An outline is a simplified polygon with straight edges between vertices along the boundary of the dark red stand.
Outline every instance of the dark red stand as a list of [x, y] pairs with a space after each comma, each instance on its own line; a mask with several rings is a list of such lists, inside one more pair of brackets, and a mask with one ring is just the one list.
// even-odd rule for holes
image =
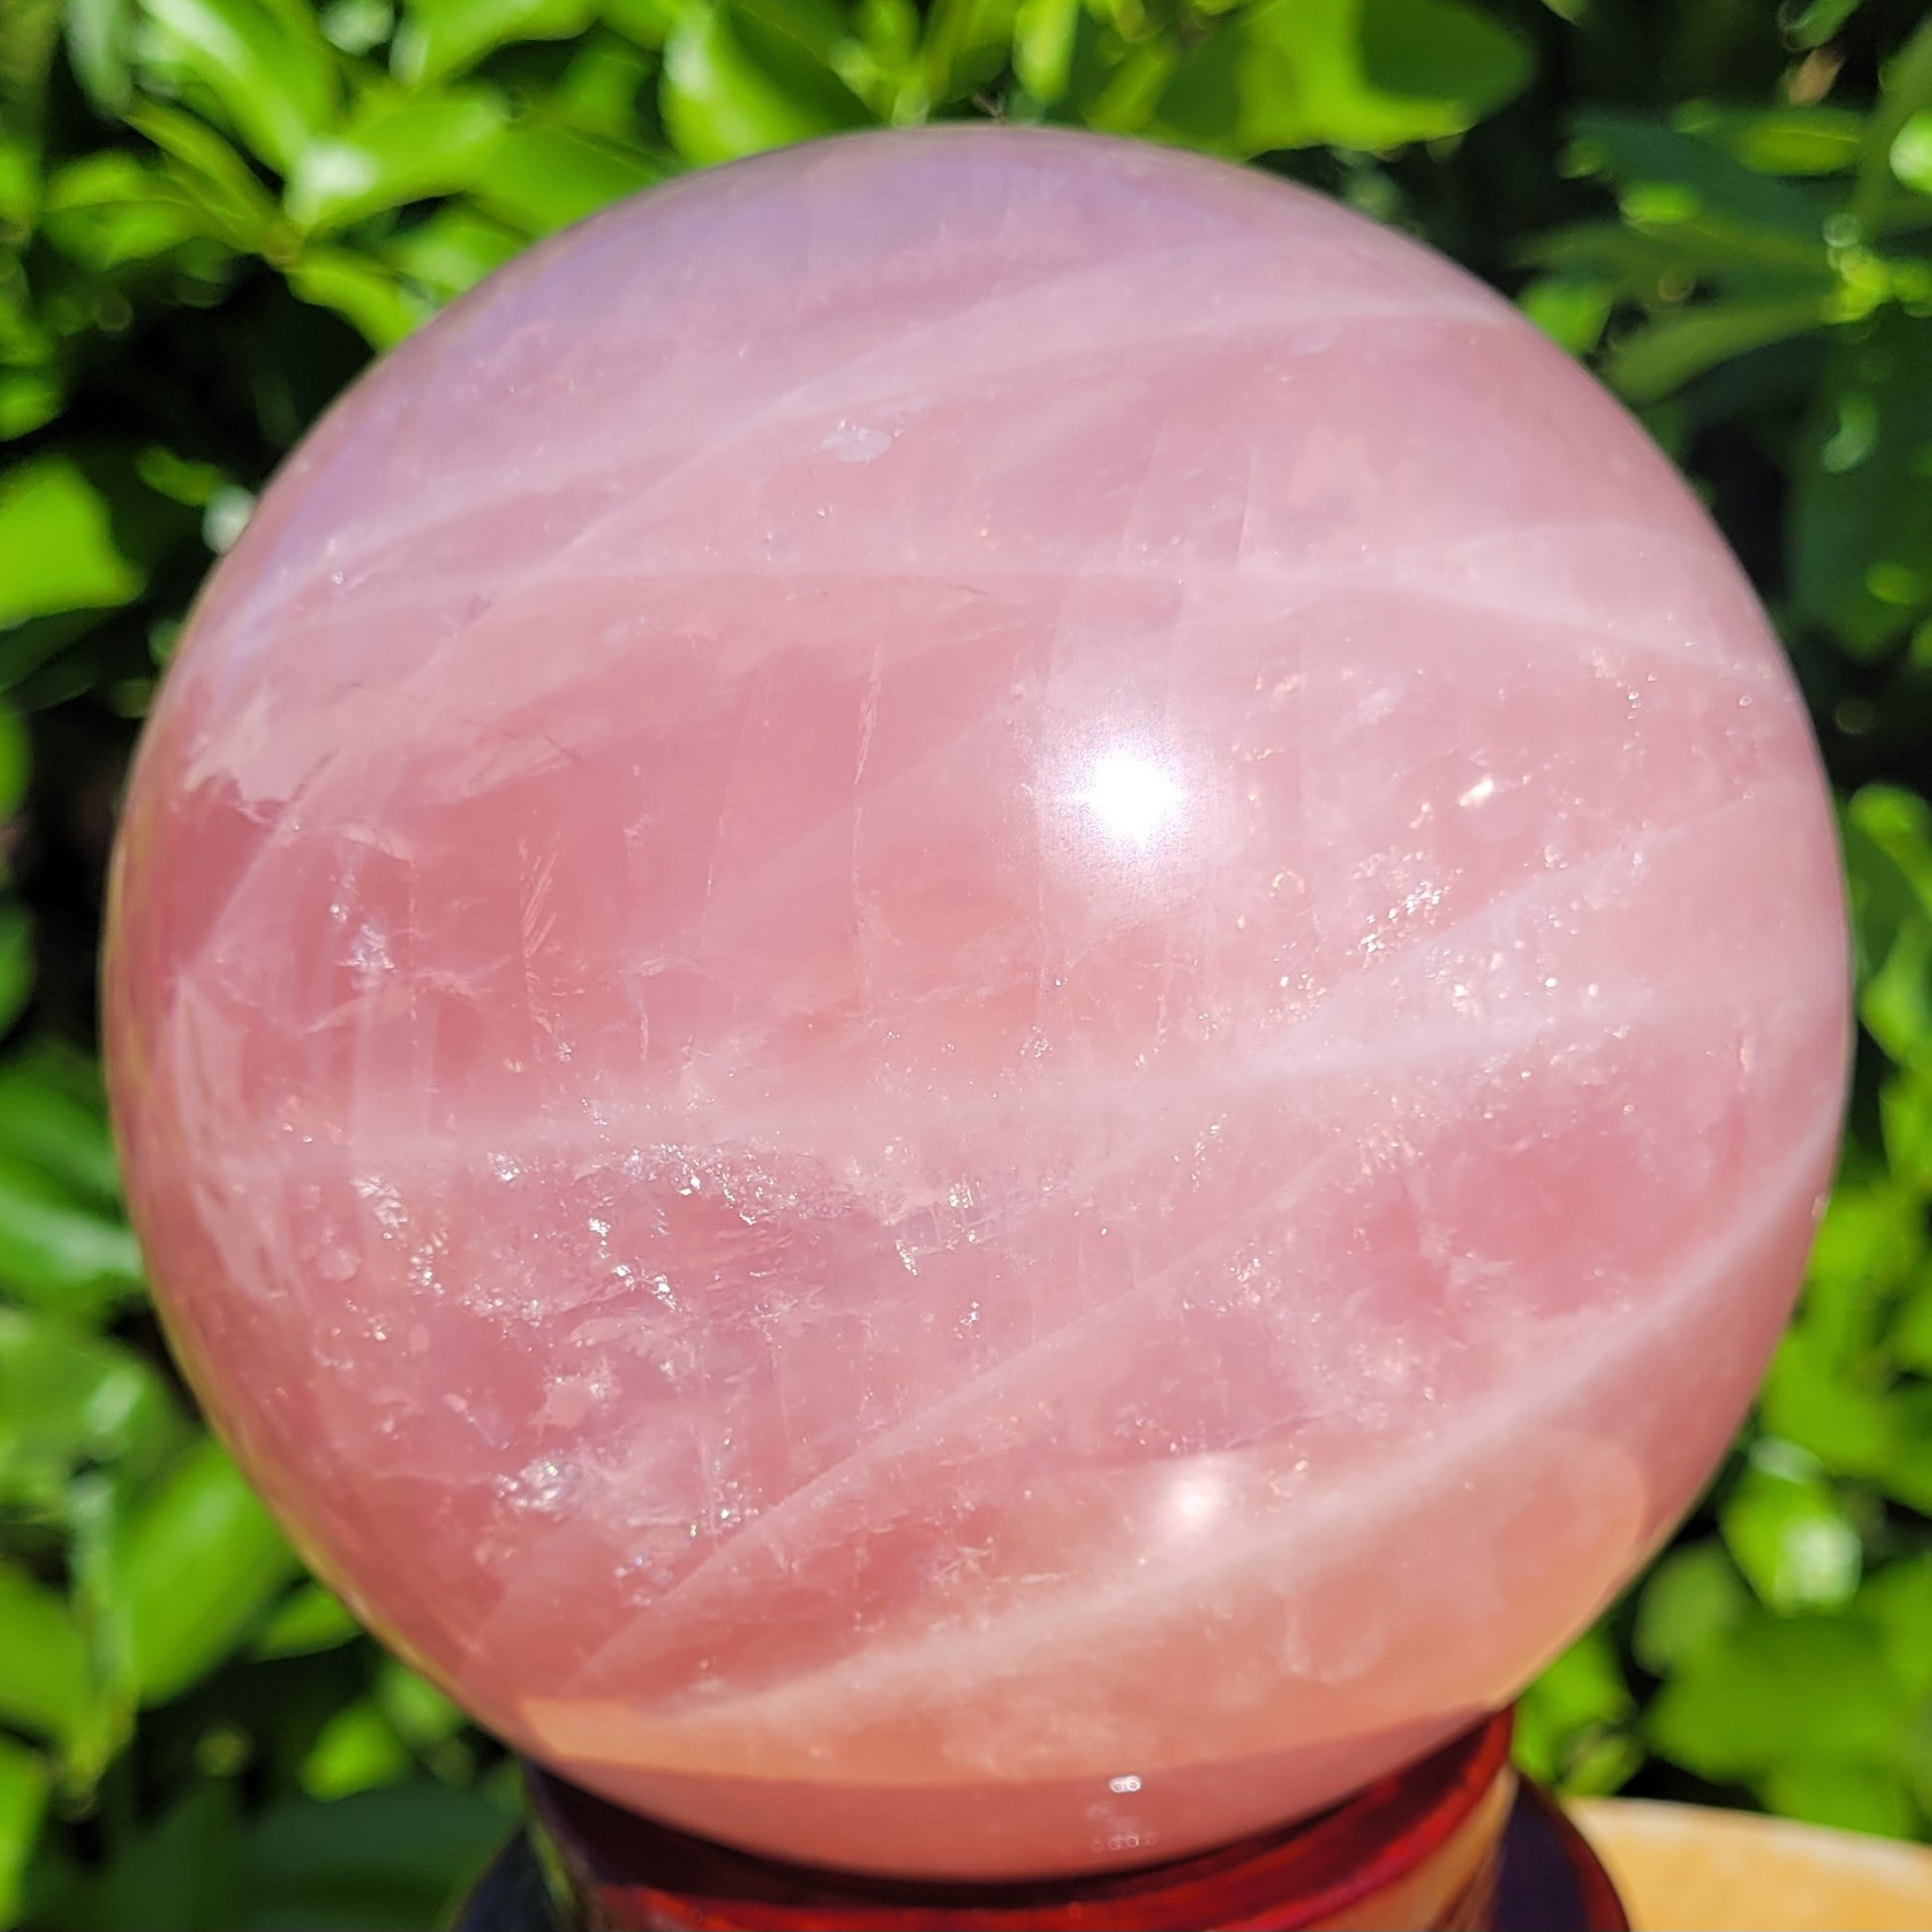
[[1508, 1761], [1509, 1720], [1505, 1714], [1312, 1820], [1182, 1861], [1106, 1876], [1016, 1884], [917, 1884], [778, 1863], [675, 1832], [606, 1803], [537, 1770], [530, 1771], [533, 1831], [506, 1852], [463, 1909], [456, 1932], [1627, 1932], [1627, 1923], [1606, 1876], [1583, 1840], [1542, 1793], [1518, 1781]]

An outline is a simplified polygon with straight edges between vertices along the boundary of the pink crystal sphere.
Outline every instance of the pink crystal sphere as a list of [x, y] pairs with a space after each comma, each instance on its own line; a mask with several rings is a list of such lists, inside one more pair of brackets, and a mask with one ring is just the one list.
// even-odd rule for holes
[[513, 1743], [612, 1798], [767, 1853], [909, 1873], [1060, 1872], [1172, 1856], [1320, 1807], [1509, 1698], [1658, 1545], [1724, 1449], [1788, 1310], [1833, 1155], [1847, 1046], [1846, 942], [1826, 790], [1782, 658], [1731, 559], [1666, 463], [1589, 377], [1463, 273], [1354, 214], [1256, 173], [1092, 137], [981, 129], [855, 137], [677, 181], [532, 252], [385, 360], [289, 464], [204, 599], [151, 725], [127, 802], [108, 955], [111, 1073], [134, 1209], [178, 1350], [220, 1429], [312, 1559], [372, 1624]]

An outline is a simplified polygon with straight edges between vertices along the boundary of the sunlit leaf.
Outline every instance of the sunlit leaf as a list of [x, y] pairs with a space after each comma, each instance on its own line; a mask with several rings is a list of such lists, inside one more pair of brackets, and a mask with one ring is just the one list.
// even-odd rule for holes
[[655, 65], [645, 55], [608, 35], [591, 37], [573, 57], [554, 87], [543, 97], [543, 117], [571, 129], [634, 151], [637, 146], [640, 107], [649, 85], [655, 81]]
[[1760, 1597], [1775, 1610], [1787, 1612], [1843, 1606], [1857, 1593], [1863, 1557], [1860, 1536], [1827, 1484], [1815, 1478], [1798, 1478], [1760, 1466], [1751, 1466], [1725, 1500], [1720, 1519], [1725, 1544]]
[[0, 1735], [0, 1924], [14, 1925], [21, 1904], [26, 1870], [41, 1829], [53, 1777], [45, 1758], [12, 1739]]
[[1542, 1783], [1574, 1795], [1597, 1794], [1616, 1789], [1637, 1766], [1643, 1752], [1628, 1730], [1637, 1708], [1611, 1642], [1601, 1629], [1589, 1630], [1544, 1671], [1518, 1703], [1514, 1749], [1518, 1764]]
[[402, 1780], [416, 1767], [413, 1754], [374, 1700], [366, 1698], [346, 1706], [330, 1719], [299, 1769], [300, 1788], [313, 1799], [334, 1800]]
[[72, 1612], [61, 1596], [19, 1569], [0, 1563], [0, 1720], [58, 1742], [77, 1728], [92, 1694], [87, 1645]]
[[565, 39], [584, 33], [593, 15], [590, 0], [409, 0], [404, 21], [395, 38], [391, 59], [396, 76], [413, 86], [433, 82], [466, 70], [493, 49], [515, 41]]
[[145, 575], [116, 542], [108, 502], [71, 458], [49, 454], [0, 473], [0, 627], [49, 614], [110, 608], [127, 602], [141, 590]]
[[1528, 51], [1509, 28], [1458, 0], [1260, 0], [1227, 17], [1175, 69], [1159, 97], [1158, 122], [1173, 135], [1215, 152], [1242, 156], [1326, 142], [1350, 148], [1378, 150], [1462, 132], [1521, 89], [1531, 72]]
[[1013, 57], [1016, 73], [1024, 86], [1040, 102], [1057, 102], [1067, 90], [1082, 8], [1078, 0], [1021, 0], [1016, 12], [1013, 36]]
[[1898, 1742], [1906, 1717], [1871, 1623], [1855, 1615], [1819, 1616], [1788, 1620], [1761, 1609], [1739, 1622], [1723, 1642], [1694, 1652], [1665, 1684], [1648, 1712], [1645, 1728], [1654, 1749], [1700, 1777], [1730, 1783], [1761, 1776], [1781, 1765], [1813, 1759], [1882, 1761]]
[[473, 87], [419, 98], [367, 99], [340, 130], [305, 146], [295, 162], [284, 201], [292, 220], [307, 230], [330, 230], [373, 213], [462, 190], [479, 177], [502, 133], [507, 118], [500, 98], [488, 88]]
[[127, 111], [127, 123], [154, 143], [172, 160], [174, 175], [207, 218], [213, 231], [234, 248], [278, 253], [279, 208], [255, 175], [231, 146], [207, 124], [186, 113], [149, 101], [140, 101]]
[[1899, 181], [1923, 195], [1932, 196], [1932, 110], [1921, 109], [1909, 117], [1894, 138], [1889, 151], [1890, 167]]
[[1721, 1641], [1745, 1617], [1752, 1596], [1720, 1543], [1701, 1541], [1671, 1553], [1658, 1565], [1644, 1585], [1638, 1602], [1632, 1649], [1640, 1665], [1657, 1676], [1664, 1677], [1701, 1651]]
[[84, 157], [58, 171], [49, 181], [42, 223], [49, 239], [68, 256], [85, 266], [101, 271], [159, 256], [207, 228], [195, 200], [167, 173], [118, 148]]
[[134, 1475], [150, 1474], [178, 1440], [183, 1424], [166, 1384], [145, 1359], [116, 1342], [81, 1332], [54, 1316], [0, 1306], [0, 1501], [29, 1502], [56, 1497], [76, 1469], [94, 1462], [124, 1462]]
[[386, 248], [385, 257], [404, 275], [446, 299], [466, 290], [512, 258], [524, 244], [523, 238], [500, 223], [485, 218], [459, 205], [445, 209], [396, 238]]
[[288, 270], [289, 286], [301, 299], [344, 316], [376, 349], [386, 348], [407, 336], [426, 316], [429, 308], [402, 286], [395, 275], [365, 256], [345, 250], [317, 248], [306, 251]]
[[1901, 1837], [1914, 1835], [1918, 1815], [1905, 1781], [1891, 1770], [1867, 1763], [1793, 1758], [1773, 1767], [1762, 1781], [1762, 1795], [1773, 1810], [1785, 1816], [1846, 1831]]
[[1921, 111], [1932, 108], [1932, 14], [1922, 18], [1907, 40], [1884, 66], [1878, 98], [1868, 120], [1850, 211], [1855, 228], [1868, 236], [1880, 228], [1893, 164], [1895, 144]]
[[272, 1601], [299, 1571], [299, 1562], [244, 1479], [216, 1445], [205, 1439], [149, 1492], [124, 1532], [116, 1557], [115, 1593], [125, 1612], [133, 1683], [145, 1704], [169, 1699], [214, 1667], [248, 1637]]
[[1751, 109], [1710, 107], [1701, 103], [1680, 111], [1675, 120], [1678, 128], [1710, 141], [1746, 167], [1759, 174], [1802, 177], [1830, 175], [1849, 171], [1858, 162], [1864, 131], [1863, 117], [1848, 110], [1818, 106]]
[[1614, 285], [1599, 279], [1572, 276], [1546, 276], [1531, 284], [1517, 300], [1525, 315], [1573, 354], [1586, 355], [1595, 348], [1608, 320], [1616, 293]]
[[142, 1277], [140, 1257], [132, 1235], [120, 1219], [77, 1195], [41, 1168], [0, 1150], [0, 1282], [21, 1298], [79, 1318], [94, 1318], [139, 1287]]
[[306, 1582], [298, 1586], [271, 1614], [252, 1644], [252, 1654], [265, 1658], [297, 1656], [335, 1648], [359, 1636], [361, 1627], [338, 1597], [318, 1584]]
[[111, 116], [125, 109], [132, 89], [129, 57], [137, 0], [65, 0], [63, 15], [69, 60], [73, 72], [96, 107]]
[[1867, 1579], [1858, 1598], [1858, 1608], [1877, 1631], [1881, 1650], [1903, 1698], [1920, 1699], [1932, 1694], [1932, 1556], [1920, 1555], [1894, 1562]]
[[259, 0], [140, 0], [156, 53], [203, 89], [232, 129], [253, 152], [284, 173], [335, 117], [339, 93], [335, 58], [307, 9], [276, 8]]
[[666, 161], [534, 119], [516, 124], [498, 144], [475, 184], [473, 199], [483, 211], [530, 234], [543, 234], [577, 220], [660, 179], [671, 170]]
[[718, 4], [692, 6], [665, 44], [659, 105], [667, 134], [683, 159], [696, 164], [716, 163], [863, 124], [868, 117], [862, 103], [803, 39], [749, 7], [718, 0]]

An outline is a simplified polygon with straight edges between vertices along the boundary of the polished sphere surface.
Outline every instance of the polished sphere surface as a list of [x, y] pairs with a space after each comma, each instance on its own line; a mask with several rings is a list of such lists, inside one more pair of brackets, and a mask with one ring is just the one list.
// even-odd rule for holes
[[1788, 1311], [1834, 1153], [1847, 1045], [1846, 942], [1829, 806], [1803, 712], [1762, 614], [1698, 504], [1621, 409], [1497, 297], [1418, 245], [1266, 175], [1091, 136], [983, 128], [856, 136], [675, 181], [532, 251], [390, 355], [334, 410], [277, 480], [197, 609], [138, 757], [119, 846], [107, 961], [109, 1073], [133, 1205], [171, 1336], [218, 1428], [313, 1561], [374, 1627], [513, 1744], [617, 1800], [763, 1852], [885, 1870], [988, 1876], [1076, 1870], [1171, 1857], [1324, 1805], [1510, 1697], [1657, 1547], [1723, 1450]]

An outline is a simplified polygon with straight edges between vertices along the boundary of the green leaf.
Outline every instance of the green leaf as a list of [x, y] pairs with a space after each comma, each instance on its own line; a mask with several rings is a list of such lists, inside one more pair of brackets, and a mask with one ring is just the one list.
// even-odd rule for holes
[[1796, 296], [1761, 298], [1727, 297], [1693, 306], [1644, 325], [1619, 339], [1610, 351], [1604, 370], [1611, 383], [1626, 398], [1637, 403], [1657, 402], [1716, 365], [1822, 326], [1828, 315], [1823, 301], [1810, 292]]
[[232, 249], [272, 255], [280, 252], [282, 220], [279, 208], [241, 157], [216, 132], [191, 115], [144, 100], [131, 107], [125, 117], [128, 125], [143, 134], [171, 159], [170, 172], [189, 196], [209, 232]]
[[1610, 315], [1616, 291], [1614, 285], [1602, 279], [1572, 276], [1547, 276], [1538, 279], [1522, 292], [1517, 304], [1532, 322], [1573, 354], [1586, 356], [1596, 347]]
[[515, 42], [569, 39], [586, 32], [592, 17], [591, 0], [409, 0], [406, 16], [393, 44], [390, 63], [397, 77], [412, 87], [438, 81], [468, 69], [495, 48]]
[[60, 375], [42, 370], [0, 370], [0, 441], [15, 440], [27, 436], [59, 415], [66, 404], [66, 390]]
[[143, 587], [144, 573], [117, 545], [106, 500], [71, 458], [51, 453], [20, 464], [0, 475], [0, 627], [52, 614], [112, 608], [129, 602]]
[[[934, 0], [908, 79], [894, 105], [893, 118], [905, 125], [923, 120], [934, 110], [963, 101], [994, 82], [1010, 64], [1018, 9], [1017, 0]], [[832, 34], [822, 34], [815, 49], [819, 59], [830, 62]], [[775, 12], [774, 0], [749, 0], [761, 13]], [[798, 0], [790, 0], [787, 12], [802, 11]]]
[[327, 0], [321, 8], [318, 24], [324, 37], [332, 47], [352, 57], [368, 54], [389, 40], [395, 29], [395, 9], [390, 0]]
[[1608, 1634], [1600, 1627], [1586, 1633], [1538, 1676], [1517, 1706], [1514, 1749], [1517, 1763], [1540, 1782], [1573, 1795], [1613, 1791], [1637, 1768], [1642, 1752], [1628, 1732], [1636, 1707]]
[[415, 1768], [414, 1757], [386, 1716], [372, 1699], [363, 1699], [341, 1709], [328, 1721], [298, 1771], [302, 1790], [312, 1798], [330, 1800], [397, 1782], [409, 1776]]
[[58, 1496], [75, 1470], [94, 1462], [124, 1463], [134, 1475], [150, 1474], [180, 1438], [180, 1414], [163, 1380], [143, 1358], [118, 1343], [80, 1332], [53, 1316], [0, 1307], [0, 1499], [43, 1503]]
[[1067, 90], [1081, 13], [1080, 0], [1021, 0], [1016, 12], [1013, 36], [1013, 62], [1017, 76], [1035, 98], [1049, 105], [1060, 100]]
[[0, 1925], [15, 1925], [22, 1904], [25, 1877], [41, 1828], [52, 1781], [50, 1769], [41, 1755], [10, 1739], [0, 1735]]
[[1900, 1311], [1890, 1337], [1890, 1352], [1901, 1366], [1915, 1370], [1922, 1375], [1932, 1375], [1932, 1271], [1928, 1271]]
[[477, 179], [503, 131], [507, 119], [501, 99], [490, 89], [474, 87], [413, 99], [366, 99], [340, 131], [308, 144], [295, 162], [284, 202], [296, 225], [308, 230], [330, 230], [380, 211], [460, 191]]
[[524, 245], [523, 237], [464, 207], [447, 207], [396, 238], [385, 251], [385, 257], [400, 273], [444, 301], [460, 294], [511, 259]]
[[1827, 204], [1809, 191], [1752, 170], [1715, 142], [1652, 119], [1623, 113], [1587, 110], [1573, 118], [1572, 171], [1604, 175], [1621, 191], [1626, 218], [1663, 225], [1693, 224], [1786, 238], [1822, 255]]
[[1816, 106], [1757, 109], [1717, 108], [1700, 103], [1679, 111], [1675, 123], [1682, 131], [1707, 138], [1744, 166], [1759, 174], [1803, 177], [1833, 175], [1851, 169], [1860, 157], [1864, 130], [1863, 117], [1849, 111]]
[[0, 1563], [0, 1720], [60, 1743], [78, 1730], [93, 1696], [87, 1644], [65, 1598], [16, 1568]]
[[1932, 385], [1923, 378], [1932, 361], [1932, 320], [1886, 311], [1859, 338], [1846, 341], [1834, 360], [1798, 452], [1788, 504], [1791, 589], [1800, 613], [1833, 630], [1855, 657], [1876, 657], [1898, 642], [1932, 610]]
[[247, 1892], [256, 1921], [282, 1922], [274, 1916], [300, 1910], [312, 1924], [329, 1912], [328, 1923], [345, 1927], [413, 1926], [441, 1923], [452, 1897], [475, 1878], [511, 1830], [513, 1818], [481, 1794], [413, 1781], [328, 1803], [305, 1800], [281, 1803], [269, 1812], [247, 1842]]
[[1932, 1555], [1919, 1555], [1889, 1564], [1868, 1578], [1858, 1597], [1858, 1609], [1877, 1631], [1882, 1652], [1904, 1698], [1917, 1701], [1932, 1696]]
[[1645, 1727], [1653, 1749], [1697, 1775], [1720, 1783], [1758, 1778], [1781, 1765], [1816, 1760], [1886, 1763], [1899, 1742], [1906, 1715], [1871, 1622], [1853, 1614], [1786, 1620], [1760, 1610], [1738, 1624], [1725, 1642], [1693, 1653], [1663, 1687], [1648, 1711]]
[[1631, 1646], [1638, 1662], [1655, 1676], [1667, 1676], [1702, 1651], [1723, 1641], [1750, 1610], [1752, 1596], [1720, 1543], [1706, 1540], [1671, 1553], [1656, 1567], [1641, 1588]]
[[1406, 110], [1440, 116], [1435, 129], [1402, 138], [1433, 138], [1464, 131], [1518, 93], [1530, 78], [1534, 69], [1527, 44], [1481, 8], [1440, 0], [1362, 0], [1356, 15], [1362, 78], [1368, 90]]
[[396, 1732], [415, 1750], [427, 1752], [465, 1729], [469, 1721], [461, 1708], [426, 1679], [391, 1658], [384, 1658], [377, 1668], [374, 1700]]
[[141, 0], [155, 55], [204, 89], [234, 133], [259, 157], [286, 174], [304, 148], [331, 124], [338, 106], [337, 62], [307, 8], [273, 7], [260, 0]]
[[96, 271], [106, 271], [132, 262], [152, 260], [207, 229], [199, 207], [174, 178], [121, 149], [81, 157], [57, 172], [49, 181], [42, 225], [49, 240], [71, 260]]
[[252, 1645], [253, 1654], [262, 1658], [279, 1658], [311, 1654], [340, 1647], [361, 1635], [360, 1626], [339, 1597], [310, 1580], [299, 1585], [273, 1612]]
[[1214, 152], [1240, 156], [1320, 144], [1376, 151], [1464, 132], [1521, 90], [1533, 70], [1527, 47], [1510, 28], [1458, 0], [1260, 0], [1237, 11], [1182, 60], [1160, 94], [1158, 124], [1173, 137]]
[[84, 1896], [84, 1924], [143, 1928], [143, 1932], [214, 1932], [238, 1924], [242, 1897], [240, 1809], [233, 1789], [225, 1782], [208, 1781], [191, 1792], [154, 1824], [125, 1840]]
[[1843, 1830], [1899, 1838], [1915, 1836], [1918, 1816], [1905, 1782], [1894, 1772], [1866, 1764], [1795, 1759], [1775, 1766], [1760, 1784], [1761, 1796], [1773, 1812], [1802, 1821]]
[[429, 307], [401, 285], [393, 273], [366, 257], [346, 250], [318, 248], [306, 251], [288, 270], [289, 288], [302, 300], [342, 315], [377, 349], [389, 347], [412, 332], [427, 317]]
[[[15, 707], [0, 700], [0, 826], [14, 816], [25, 801], [31, 766], [31, 745], [25, 722]], [[0, 1103], [0, 1133], [4, 1133], [4, 1103]]]
[[[1920, 796], [1896, 786], [1873, 785], [1863, 788], [1844, 809], [1842, 831], [1860, 969], [1860, 1013], [1866, 1028], [1893, 1061], [1902, 1067], [1932, 1069], [1932, 811]], [[1887, 1249], [1895, 1279], [1908, 1269], [1917, 1246], [1915, 1205], [1893, 1191]], [[1896, 1224], [1902, 1215], [1912, 1232], [1901, 1232]]]
[[1863, 0], [1802, 0], [1801, 4], [1786, 9], [1780, 23], [1789, 42], [1794, 46], [1810, 49], [1822, 46], [1834, 37], [1862, 4]]
[[1911, 116], [1900, 129], [1889, 150], [1889, 161], [1892, 172], [1901, 183], [1922, 195], [1932, 197], [1932, 111], [1922, 109]]
[[683, 159], [703, 166], [865, 124], [865, 106], [801, 40], [746, 6], [720, 3], [690, 7], [666, 44], [660, 82], [660, 110], [666, 133]]
[[1903, 1384], [1893, 1397], [1894, 1444], [1892, 1453], [1885, 1466], [1877, 1472], [1876, 1484], [1885, 1494], [1923, 1515], [1932, 1515], [1932, 1388], [1920, 1381]]
[[1860, 1536], [1828, 1486], [1815, 1478], [1795, 1478], [1756, 1464], [1748, 1468], [1725, 1502], [1720, 1519], [1723, 1536], [1743, 1575], [1770, 1608], [1785, 1612], [1842, 1607], [1857, 1593], [1863, 1559]]
[[39, 1038], [0, 1064], [0, 1149], [38, 1166], [69, 1189], [105, 1209], [117, 1210], [120, 1198], [117, 1162], [108, 1128], [97, 1072], [94, 1065], [58, 1040]]
[[608, 36], [595, 35], [576, 51], [556, 84], [542, 100], [544, 118], [634, 151], [638, 141], [639, 113], [647, 82], [655, 82], [656, 66], [632, 47]]
[[141, 1260], [132, 1234], [120, 1220], [74, 1194], [43, 1170], [0, 1151], [0, 1280], [19, 1297], [38, 1305], [62, 1309], [80, 1318], [94, 1318], [141, 1286]]
[[48, 82], [61, 31], [57, 0], [14, 0], [0, 15], [0, 230], [26, 231], [34, 225], [41, 170], [42, 138]]
[[517, 124], [499, 143], [475, 185], [473, 198], [481, 209], [533, 235], [544, 234], [569, 224], [663, 178], [671, 170], [667, 163], [565, 128], [532, 119]]
[[1835, 1363], [1808, 1322], [1799, 1324], [1782, 1339], [1762, 1394], [1762, 1411], [1766, 1427], [1815, 1457], [1827, 1468], [1841, 1474], [1871, 1477], [1889, 1467], [1897, 1452], [1897, 1420], [1883, 1386], [1870, 1386], [1869, 1374], [1853, 1365]]
[[132, 90], [129, 57], [135, 13], [135, 0], [65, 0], [64, 19], [69, 64], [92, 104], [109, 120], [118, 117], [128, 105]]
[[1858, 230], [1867, 236], [1876, 235], [1881, 224], [1895, 144], [1921, 111], [1932, 106], [1932, 16], [1925, 17], [1884, 69], [1879, 98], [1868, 121], [1850, 212]]
[[115, 1559], [114, 1591], [125, 1614], [132, 1681], [144, 1705], [171, 1698], [220, 1663], [241, 1644], [301, 1567], [293, 1552], [233, 1463], [211, 1440], [203, 1440], [148, 1493], [123, 1534]]
[[680, 0], [602, 0], [599, 10], [603, 20], [618, 33], [637, 47], [654, 52], [663, 47], [683, 10]]
[[1692, 217], [1667, 223], [1633, 224], [1628, 220], [1574, 223], [1537, 236], [1523, 251], [1526, 260], [1566, 275], [1609, 282], [1624, 299], [1653, 307], [1676, 303], [1700, 285], [1743, 295], [1792, 297], [1803, 290], [1822, 302], [1839, 294], [1839, 282], [1830, 258], [1817, 237], [1795, 237], [1783, 232]]

